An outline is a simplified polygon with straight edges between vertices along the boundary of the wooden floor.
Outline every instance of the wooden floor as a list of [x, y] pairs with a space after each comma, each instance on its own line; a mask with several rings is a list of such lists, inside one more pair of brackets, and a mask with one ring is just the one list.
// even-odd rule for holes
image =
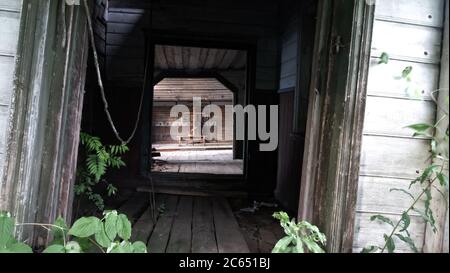
[[190, 150], [168, 151], [160, 151], [161, 156], [155, 159], [152, 169], [153, 172], [172, 173], [199, 173], [225, 175], [227, 174], [232, 175], [239, 175], [243, 174], [243, 160], [233, 160], [233, 153], [231, 149], [226, 149], [224, 150]]
[[228, 202], [225, 198], [217, 197], [200, 197], [157, 194], [156, 199], [156, 213], [153, 221], [152, 210], [149, 204], [150, 195], [145, 193], [136, 193], [117, 210], [127, 215], [133, 223], [133, 232], [132, 241], [139, 240], [147, 243], [149, 253], [248, 253], [249, 249]]

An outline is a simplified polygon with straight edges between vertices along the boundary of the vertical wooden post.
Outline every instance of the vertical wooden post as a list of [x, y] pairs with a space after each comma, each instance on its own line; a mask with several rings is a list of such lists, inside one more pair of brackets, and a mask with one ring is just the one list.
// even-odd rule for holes
[[[70, 221], [77, 155], [87, 57], [87, 44], [85, 22], [85, 17], [80, 7], [70, 6], [67, 10], [68, 20], [61, 25], [61, 5], [65, 5], [65, 1], [49, 0], [36, 1], [24, 0], [18, 55], [19, 59], [16, 69], [16, 78], [11, 125], [11, 133], [8, 139], [8, 147], [4, 182], [6, 191], [2, 191], [2, 199], [6, 198], [8, 204], [7, 208], [15, 217], [17, 222], [22, 223], [33, 222], [52, 223], [57, 216], [62, 216]], [[30, 243], [37, 230], [46, 240], [47, 232], [29, 227], [19, 227], [17, 231], [22, 239], [27, 239]]]
[[316, 42], [315, 58], [320, 62], [314, 68], [310, 96], [308, 123], [313, 128], [308, 128], [307, 142], [302, 179], [302, 190], [300, 204], [300, 216], [311, 219], [322, 228], [328, 238], [327, 248], [329, 252], [351, 252], [353, 240], [353, 229], [358, 181], [363, 119], [364, 119], [366, 87], [374, 9], [373, 5], [367, 5], [365, 1], [353, 0], [340, 0], [328, 1], [324, 0], [319, 4], [320, 10], [318, 32]]
[[[439, 92], [434, 95], [438, 98], [437, 113], [436, 120], [442, 120], [439, 124], [439, 129], [436, 134], [436, 138], [441, 141], [438, 146], [438, 152], [447, 155], [449, 154], [449, 144], [443, 140], [445, 133], [448, 129], [449, 123], [449, 118], [448, 114], [449, 110], [448, 106], [449, 90], [449, 9], [448, 11], [449, 1], [447, 0], [446, 2], [443, 44], [442, 53]], [[449, 214], [448, 205], [448, 191], [442, 186], [439, 191], [446, 194], [447, 198], [444, 198], [438, 190], [434, 189], [433, 188], [431, 208], [434, 213], [437, 230], [435, 234], [432, 227], [427, 223], [425, 234], [425, 241], [423, 251], [431, 253], [448, 252], [449, 245], [448, 238], [449, 229], [448, 224]], [[448, 167], [448, 163], [440, 162], [435, 162], [439, 165], [446, 164], [446, 175], [449, 176]]]

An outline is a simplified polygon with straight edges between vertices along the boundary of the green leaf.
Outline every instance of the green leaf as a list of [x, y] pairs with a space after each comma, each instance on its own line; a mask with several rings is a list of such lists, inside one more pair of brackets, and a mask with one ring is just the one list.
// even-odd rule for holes
[[272, 251], [272, 253], [285, 253], [286, 250], [289, 245], [293, 240], [293, 238], [289, 236], [286, 236], [278, 241]]
[[310, 252], [315, 253], [324, 253], [324, 250], [315, 242], [314, 241], [307, 238], [303, 240], [303, 241], [307, 247], [310, 251]]
[[147, 247], [145, 243], [138, 241], [132, 244], [133, 253], [147, 253]]
[[431, 176], [434, 172], [436, 170], [440, 167], [436, 165], [429, 165], [424, 171], [420, 177], [420, 182], [423, 183], [429, 178], [431, 177]]
[[5, 248], [9, 245], [8, 244], [12, 242], [14, 237], [13, 235], [14, 229], [14, 221], [11, 217], [9, 213], [4, 212], [0, 212], [0, 248]]
[[391, 225], [393, 227], [395, 226], [392, 220], [382, 215], [375, 215], [370, 218], [371, 221], [378, 221]]
[[32, 248], [29, 246], [23, 243], [15, 243], [11, 245], [7, 248], [11, 253], [33, 253]]
[[373, 253], [377, 251], [378, 249], [379, 251], [379, 247], [375, 246], [370, 246], [365, 248], [360, 252], [363, 253]]
[[94, 237], [97, 243], [101, 246], [105, 248], [107, 248], [110, 246], [111, 242], [111, 241], [108, 237], [105, 231], [104, 225], [102, 224], [100, 224], [100, 229], [96, 232]]
[[274, 218], [281, 221], [282, 222], [289, 222], [290, 220], [288, 214], [285, 212], [277, 212], [273, 214], [273, 218]]
[[68, 227], [65, 221], [62, 217], [58, 217], [55, 221], [54, 225], [57, 227], [52, 227], [53, 239], [53, 244], [64, 244], [65, 239], [68, 231]]
[[114, 244], [110, 249], [109, 253], [133, 253], [133, 248], [130, 242], [126, 241], [123, 241], [119, 244]]
[[411, 66], [409, 66], [405, 68], [402, 72], [402, 78], [406, 79], [407, 78], [408, 78], [411, 73], [413, 69], [413, 67]]
[[443, 173], [439, 173], [437, 174], [437, 178], [439, 181], [441, 186], [446, 187], [448, 187], [449, 183], [449, 178]]
[[101, 223], [99, 219], [95, 217], [83, 217], [78, 220], [77, 220], [69, 231], [69, 235], [72, 235], [78, 237], [85, 238], [93, 235], [100, 229], [100, 225]]
[[66, 250], [64, 246], [59, 244], [55, 244], [47, 247], [43, 252], [44, 253], [66, 253]]
[[386, 244], [387, 249], [389, 253], [394, 253], [396, 247], [395, 244], [394, 240], [390, 237], [385, 234], [384, 237]]
[[380, 57], [380, 60], [378, 64], [388, 64], [390, 58], [388, 54], [389, 53], [383, 52]]
[[418, 209], [414, 209], [416, 208], [412, 209], [414, 211], [420, 215], [420, 216], [425, 222], [430, 223], [431, 223], [431, 219], [422, 211]]
[[430, 129], [434, 128], [434, 125], [432, 125], [424, 123], [419, 123], [421, 124], [416, 124], [410, 125], [404, 128], [408, 128], [413, 130], [419, 133], [422, 133]]
[[117, 224], [118, 218], [117, 211], [111, 211], [113, 212], [108, 212], [105, 217], [105, 230], [106, 234], [111, 241], [115, 240], [115, 239], [117, 235]]
[[414, 242], [410, 236], [404, 236], [401, 234], [398, 233], [394, 235], [399, 238], [399, 239], [407, 244], [408, 244], [408, 245], [413, 251], [417, 253], [418, 251], [417, 247], [416, 247]]
[[296, 243], [295, 252], [298, 253], [304, 253], [304, 250], [303, 243], [300, 237], [297, 237], [296, 239]]
[[90, 238], [75, 238], [72, 240], [78, 243], [78, 244], [81, 248], [81, 252], [89, 252], [93, 249], [97, 250], [98, 248], [98, 247], [93, 245], [93, 243], [88, 239]]
[[131, 236], [131, 224], [126, 215], [122, 214], [121, 213], [118, 217], [116, 225], [118, 236], [124, 240], [129, 240]]
[[67, 243], [65, 247], [65, 251], [68, 253], [81, 253], [82, 251], [81, 247], [78, 242], [74, 241], [71, 241]]
[[395, 192], [395, 191], [404, 193], [405, 194], [412, 198], [414, 200], [415, 200], [414, 196], [411, 193], [404, 189], [394, 188], [390, 189], [390, 192]]
[[410, 225], [411, 221], [410, 216], [409, 217], [408, 213], [404, 212], [402, 215], [401, 222], [403, 223], [402, 230], [401, 228], [400, 232], [403, 232], [407, 230]]

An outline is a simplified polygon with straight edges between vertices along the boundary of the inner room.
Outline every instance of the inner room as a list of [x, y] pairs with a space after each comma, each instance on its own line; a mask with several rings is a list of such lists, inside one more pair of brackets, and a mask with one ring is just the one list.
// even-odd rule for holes
[[152, 106], [152, 125], [151, 132], [152, 152], [151, 173], [188, 174], [230, 175], [243, 175], [244, 165], [243, 158], [244, 154], [242, 140], [236, 139], [235, 118], [232, 110], [234, 106], [244, 104], [246, 91], [245, 85], [246, 73], [246, 52], [241, 50], [155, 45], [155, 75]]

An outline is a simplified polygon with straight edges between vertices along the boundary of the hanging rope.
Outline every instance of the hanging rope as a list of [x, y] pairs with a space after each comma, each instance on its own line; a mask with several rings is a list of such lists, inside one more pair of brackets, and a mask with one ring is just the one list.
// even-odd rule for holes
[[119, 134], [113, 121], [110, 113], [108, 104], [105, 93], [104, 87], [101, 76], [100, 67], [98, 59], [98, 55], [97, 50], [95, 44], [94, 34], [90, 10], [86, 0], [83, 0], [83, 2], [85, 9], [88, 25], [89, 37], [94, 57], [94, 61], [98, 80], [98, 84], [100, 89], [102, 99], [104, 106], [104, 110], [107, 116], [108, 121], [114, 133], [116, 138], [124, 145], [129, 144], [134, 137], [136, 133], [139, 123], [143, 105], [145, 84], [143, 85], [140, 101], [137, 115], [135, 124], [132, 132], [129, 138], [125, 140]]
[[[112, 118], [108, 108], [108, 104], [105, 93], [104, 87], [101, 76], [100, 67], [98, 59], [98, 55], [97, 50], [95, 44], [94, 33], [92, 23], [91, 15], [88, 4], [87, 5], [87, 0], [83, 0], [83, 4], [84, 6], [88, 24], [89, 38], [93, 52], [94, 57], [94, 61], [97, 75], [99, 88], [100, 88], [102, 100], [104, 105], [104, 110], [107, 116], [108, 121], [116, 137], [122, 144], [127, 145], [134, 137], [136, 133], [139, 123], [141, 115], [143, 105], [145, 90], [145, 78], [144, 80], [136, 121], [136, 122], [131, 135], [127, 140], [123, 139], [118, 132]], [[154, 222], [156, 221], [156, 198], [155, 194], [154, 185], [152, 178], [150, 177], [149, 181], [151, 186], [151, 191], [149, 200], [151, 209], [151, 216]], [[148, 67], [146, 66], [144, 75], [146, 76]], [[152, 4], [152, 1], [149, 3]]]

